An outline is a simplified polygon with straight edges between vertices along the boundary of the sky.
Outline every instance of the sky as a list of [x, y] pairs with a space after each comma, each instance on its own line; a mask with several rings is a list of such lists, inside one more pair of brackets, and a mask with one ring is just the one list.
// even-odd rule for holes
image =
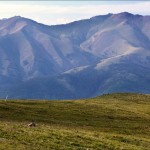
[[21, 16], [27, 18], [32, 19], [38, 22], [49, 25], [62, 24], [71, 22], [77, 20], [86, 19], [94, 16], [112, 13], [129, 12], [134, 14], [149, 15], [150, 15], [150, 1], [124, 1], [120, 2], [116, 1], [108, 1], [104, 0], [106, 1], [0, 1], [0, 19], [13, 17], [14, 16]]

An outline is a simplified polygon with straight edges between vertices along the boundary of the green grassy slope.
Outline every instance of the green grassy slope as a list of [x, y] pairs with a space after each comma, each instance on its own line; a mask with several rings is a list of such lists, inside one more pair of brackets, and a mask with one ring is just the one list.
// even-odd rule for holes
[[[42, 101], [10, 100], [6, 101], [2, 100], [0, 102], [0, 150], [4, 149], [11, 150], [21, 149], [32, 150], [49, 150], [53, 149], [60, 150], [119, 150], [150, 150], [150, 95], [130, 94], [111, 94], [91, 99], [81, 100], [52, 101], [48, 101], [40, 100]], [[38, 126], [31, 128], [26, 125], [32, 120], [36, 122]]]

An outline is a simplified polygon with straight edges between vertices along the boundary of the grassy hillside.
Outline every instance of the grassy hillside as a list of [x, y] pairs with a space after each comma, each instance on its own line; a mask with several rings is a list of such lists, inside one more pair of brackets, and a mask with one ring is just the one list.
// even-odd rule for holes
[[[91, 99], [58, 101], [47, 101], [43, 100], [39, 101], [15, 100], [10, 100], [6, 101], [2, 100], [0, 102], [0, 150], [22, 150], [26, 149], [33, 150], [77, 150], [150, 150], [150, 95], [132, 94], [111, 94]], [[31, 128], [26, 125], [31, 121], [35, 121], [37, 124], [37, 126]]]

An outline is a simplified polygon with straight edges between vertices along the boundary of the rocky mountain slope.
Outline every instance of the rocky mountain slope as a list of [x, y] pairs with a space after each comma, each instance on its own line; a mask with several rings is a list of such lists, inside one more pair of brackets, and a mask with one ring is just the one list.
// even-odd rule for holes
[[120, 92], [131, 92], [150, 93], [150, 16], [135, 15], [125, 12], [123, 13], [106, 15], [93, 17], [89, 19], [78, 21], [63, 25], [47, 26], [25, 18], [17, 17], [6, 19], [0, 21], [0, 91], [1, 97], [5, 97], [7, 94], [11, 98], [30, 98], [39, 99], [43, 98], [50, 99], [73, 99], [87, 97], [92, 97], [103, 93]]

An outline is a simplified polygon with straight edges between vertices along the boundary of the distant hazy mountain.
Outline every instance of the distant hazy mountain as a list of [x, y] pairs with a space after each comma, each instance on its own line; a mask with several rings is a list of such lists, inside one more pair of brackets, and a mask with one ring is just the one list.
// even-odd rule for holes
[[73, 99], [85, 97], [91, 97], [105, 93], [118, 92], [129, 92], [150, 93], [150, 16], [135, 15], [125, 12], [123, 13], [106, 15], [93, 17], [89, 19], [78, 21], [63, 25], [47, 26], [25, 18], [19, 17], [14, 17], [7, 19], [0, 20], [0, 97], [4, 97], [7, 95], [11, 98], [29, 98], [40, 99], [44, 98], [49, 99]]

